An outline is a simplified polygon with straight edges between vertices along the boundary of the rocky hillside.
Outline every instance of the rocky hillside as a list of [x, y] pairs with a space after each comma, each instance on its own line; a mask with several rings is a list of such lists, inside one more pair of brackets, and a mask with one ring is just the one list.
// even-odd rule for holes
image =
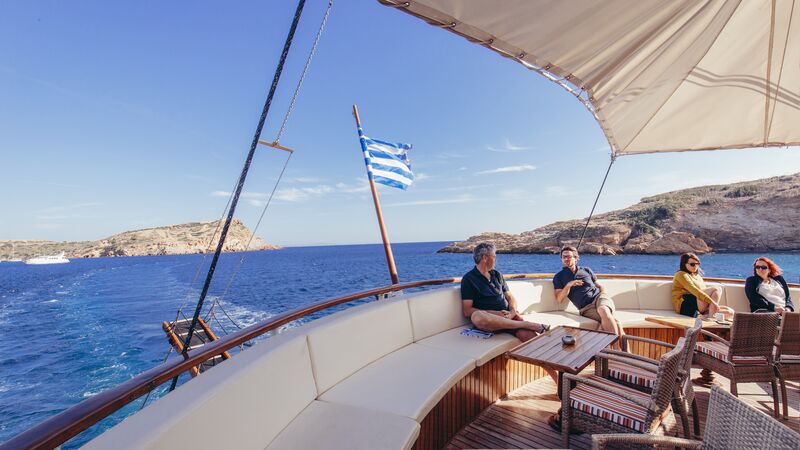
[[[725, 185], [706, 186], [676, 191], [645, 198], [631, 207], [598, 215], [592, 219], [580, 249], [584, 253], [609, 254], [678, 254], [689, 251], [698, 253], [715, 252], [759, 252], [800, 250], [800, 174]], [[439, 252], [471, 252], [477, 243], [487, 241], [495, 243], [500, 253], [557, 253], [561, 246], [577, 244], [586, 219], [562, 221], [519, 234], [485, 233], [448, 245]]]
[[[118, 256], [141, 256], [202, 253], [215, 251], [219, 238], [218, 221], [198, 222], [125, 232], [96, 241], [64, 242], [42, 241], [0, 241], [0, 259], [11, 259], [12, 247], [16, 258], [26, 259], [38, 255], [57, 254], [64, 251], [67, 258]], [[234, 219], [228, 232], [223, 249], [226, 252], [245, 251], [251, 232], [240, 220]], [[280, 248], [265, 242], [255, 236], [248, 250], [272, 250]], [[211, 237], [217, 231], [214, 241], [210, 245]]]

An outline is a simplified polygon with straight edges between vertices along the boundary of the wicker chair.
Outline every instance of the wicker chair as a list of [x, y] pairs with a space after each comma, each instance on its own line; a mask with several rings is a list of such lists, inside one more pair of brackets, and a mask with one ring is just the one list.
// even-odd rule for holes
[[608, 444], [617, 447], [650, 447], [661, 446], [669, 448], [679, 447], [693, 449], [714, 450], [719, 449], [742, 450], [750, 450], [759, 448], [781, 450], [795, 450], [800, 447], [800, 435], [769, 416], [749, 406], [718, 386], [712, 386], [703, 441], [699, 441], [663, 436], [653, 436], [626, 434], [597, 434], [592, 436], [593, 450], [604, 449]]
[[[681, 337], [675, 348], [662, 356], [658, 365], [655, 385], [649, 394], [614, 382], [595, 375], [584, 377], [565, 373], [562, 382], [562, 435], [565, 448], [569, 447], [570, 431], [582, 431], [587, 433], [620, 432], [652, 434], [663, 430], [661, 422], [669, 410], [682, 361], [681, 357], [686, 341]], [[573, 381], [577, 385], [572, 387]]]
[[[640, 355], [611, 350], [605, 350], [597, 355], [595, 362], [595, 374], [633, 388], [647, 392], [651, 392], [655, 383], [658, 366], [658, 361]], [[681, 362], [672, 402], [673, 411], [681, 418], [685, 438], [699, 438], [700, 434], [698, 411], [691, 379], [691, 369], [695, 346], [702, 327], [702, 319], [696, 319], [694, 325], [686, 330], [684, 351], [681, 356]], [[628, 335], [621, 337], [623, 349], [627, 347], [630, 340], [673, 349], [675, 345], [656, 340]], [[694, 435], [690, 434], [688, 415], [689, 407], [693, 413]]]
[[780, 316], [776, 313], [736, 313], [733, 320], [730, 342], [702, 329], [701, 334], [712, 340], [697, 343], [694, 358], [695, 364], [724, 376], [730, 380], [730, 390], [733, 395], [738, 396], [737, 384], [744, 382], [770, 382], [772, 386], [775, 417], [778, 417], [778, 398], [777, 380], [773, 366], [773, 349], [777, 335]]
[[774, 365], [776, 374], [780, 382], [784, 419], [788, 419], [788, 399], [786, 387], [786, 380], [796, 381], [800, 381], [800, 312], [789, 312], [787, 311], [783, 313], [778, 339], [776, 343], [776, 349]]

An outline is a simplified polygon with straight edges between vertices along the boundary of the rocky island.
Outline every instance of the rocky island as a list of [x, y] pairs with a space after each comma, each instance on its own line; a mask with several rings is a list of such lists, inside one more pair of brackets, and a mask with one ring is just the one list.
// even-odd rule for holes
[[[8, 240], [0, 241], [0, 259], [10, 259], [13, 253], [15, 258], [27, 259], [39, 255], [57, 254], [63, 252], [67, 258], [105, 257], [112, 256], [141, 256], [187, 254], [211, 252], [215, 250], [219, 240], [219, 233], [222, 227], [218, 220], [207, 222], [198, 222], [124, 232], [96, 241], [61, 242], [34, 240], [12, 241]], [[234, 252], [248, 250], [273, 250], [281, 247], [269, 244], [256, 236], [246, 248], [252, 232], [240, 220], [234, 219], [229, 229], [223, 248], [223, 252]]]
[[[681, 190], [644, 198], [638, 203], [627, 208], [593, 216], [579, 250], [584, 253], [603, 254], [678, 254], [686, 252], [767, 252], [800, 250], [800, 174], [796, 174], [726, 185], [712, 185]], [[576, 245], [586, 222], [585, 219], [561, 221], [519, 234], [489, 232], [471, 237], [465, 241], [452, 243], [438, 252], [471, 252], [477, 243], [487, 241], [496, 244], [499, 253], [557, 253], [563, 245]]]

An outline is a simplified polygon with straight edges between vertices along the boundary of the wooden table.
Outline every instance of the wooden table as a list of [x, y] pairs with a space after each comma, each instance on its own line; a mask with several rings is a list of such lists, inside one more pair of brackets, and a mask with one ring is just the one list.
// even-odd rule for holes
[[[561, 398], [563, 372], [577, 374], [589, 365], [593, 360], [596, 354], [618, 340], [618, 335], [611, 333], [563, 326], [559, 326], [532, 339], [518, 346], [506, 353], [508, 358], [555, 370], [559, 373], [559, 382], [557, 388], [559, 398]], [[576, 343], [570, 346], [562, 344], [562, 337], [569, 334], [575, 337]]]
[[[648, 316], [644, 320], [674, 328], [683, 329], [687, 329], [694, 326], [695, 318], [689, 317]], [[718, 323], [713, 319], [707, 318], [702, 321], [702, 329], [712, 332], [719, 335], [724, 339], [729, 339], [730, 330], [732, 322]], [[710, 387], [715, 384], [719, 384], [715, 380], [715, 374], [706, 368], [702, 369], [699, 377], [692, 380], [695, 384], [706, 387]]]

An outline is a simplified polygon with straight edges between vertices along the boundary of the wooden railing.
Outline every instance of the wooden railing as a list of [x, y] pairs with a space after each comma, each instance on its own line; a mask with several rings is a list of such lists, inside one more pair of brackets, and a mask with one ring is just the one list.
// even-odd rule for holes
[[[288, 323], [318, 311], [342, 304], [412, 288], [450, 284], [460, 282], [461, 278], [442, 279], [419, 281], [386, 286], [317, 302], [284, 312], [207, 344], [195, 351], [191, 351], [185, 359], [175, 359], [159, 365], [140, 374], [128, 381], [94, 396], [49, 418], [37, 425], [0, 444], [0, 450], [23, 449], [53, 449], [107, 417], [116, 411], [176, 376], [205, 361]], [[599, 274], [598, 278], [617, 279], [672, 280], [672, 276], [624, 274]], [[508, 280], [531, 279], [552, 279], [553, 274], [515, 274], [504, 276]], [[706, 278], [707, 281], [738, 283], [743, 283], [743, 280], [720, 278]], [[800, 287], [800, 284], [789, 284], [793, 287]]]

